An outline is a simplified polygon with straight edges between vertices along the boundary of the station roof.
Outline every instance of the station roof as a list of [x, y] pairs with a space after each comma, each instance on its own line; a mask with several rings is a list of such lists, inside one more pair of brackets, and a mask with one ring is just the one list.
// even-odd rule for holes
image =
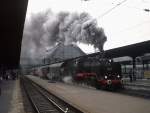
[[23, 32], [24, 24], [26, 13], [28, 0], [3, 0], [1, 1], [0, 10], [0, 15], [1, 13], [0, 22], [0, 53], [0, 67], [6, 67], [15, 68], [19, 66], [20, 57], [21, 45]]
[[[139, 43], [134, 44], [121, 47], [108, 50], [105, 51], [105, 57], [110, 58], [115, 58], [119, 57], [128, 56], [134, 58], [138, 56], [142, 56], [146, 53], [150, 53], [150, 40], [146, 41]], [[93, 56], [101, 54], [102, 53], [99, 52], [91, 54], [88, 56]]]
[[134, 58], [138, 56], [142, 56], [146, 53], [150, 53], [150, 40], [149, 40], [147, 41], [146, 41], [139, 43], [134, 44], [125, 46], [118, 48], [116, 48], [108, 50], [105, 52], [107, 57], [115, 58], [116, 57], [129, 56]]
[[141, 57], [143, 61], [150, 61], [150, 55], [146, 55]]

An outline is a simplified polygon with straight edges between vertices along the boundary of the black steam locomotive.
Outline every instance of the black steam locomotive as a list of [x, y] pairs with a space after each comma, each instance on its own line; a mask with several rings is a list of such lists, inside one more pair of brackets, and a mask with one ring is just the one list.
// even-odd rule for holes
[[122, 85], [121, 66], [119, 63], [116, 63], [109, 59], [104, 58], [88, 57], [81, 57], [83, 58], [79, 58], [70, 60], [66, 60], [66, 61], [53, 64], [45, 66], [43, 66], [39, 68], [36, 69], [38, 70], [33, 73], [36, 75], [38, 75], [42, 77], [47, 77], [51, 80], [58, 81], [62, 81], [67, 77], [71, 77], [71, 81], [80, 84], [85, 84], [93, 86], [97, 88], [98, 89], [111, 89], [122, 88], [123, 84]]
[[98, 58], [88, 57], [86, 58], [74, 59], [74, 60], [63, 63], [64, 64], [60, 67], [61, 71], [62, 78], [67, 75], [72, 76], [74, 82], [81, 83], [85, 83], [85, 84], [93, 86], [97, 88], [98, 89], [102, 88], [104, 89], [108, 89], [121, 88], [122, 86], [122, 82], [121, 77], [122, 79], [121, 72], [121, 65], [118, 63], [116, 63], [112, 62], [112, 60], [104, 58], [102, 58], [99, 60]]

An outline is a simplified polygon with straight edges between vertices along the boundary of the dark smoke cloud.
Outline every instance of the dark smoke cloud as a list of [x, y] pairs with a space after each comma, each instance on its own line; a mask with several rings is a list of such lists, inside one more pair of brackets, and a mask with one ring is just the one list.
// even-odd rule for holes
[[84, 12], [79, 14], [80, 13], [75, 13], [61, 12], [57, 14], [55, 14], [50, 10], [48, 10], [48, 11], [40, 13], [34, 14], [30, 18], [26, 20], [23, 37], [22, 48], [21, 58], [31, 58], [33, 63], [33, 58], [41, 58], [45, 52], [47, 47], [52, 47], [58, 43], [62, 43], [66, 45], [74, 43], [80, 42], [93, 45], [94, 47], [99, 49], [101, 52], [103, 49], [103, 45], [107, 38], [106, 37], [103, 29], [98, 27], [97, 22], [96, 20], [92, 18], [89, 14]]

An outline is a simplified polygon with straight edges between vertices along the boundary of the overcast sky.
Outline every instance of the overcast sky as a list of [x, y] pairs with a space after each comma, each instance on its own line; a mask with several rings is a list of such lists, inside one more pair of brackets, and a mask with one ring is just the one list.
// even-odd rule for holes
[[[107, 37], [107, 41], [104, 46], [105, 50], [109, 49], [123, 46], [147, 40], [150, 40], [150, 12], [147, 12], [142, 9], [150, 9], [150, 0], [91, 0], [87, 1], [81, 0], [29, 0], [27, 13], [27, 17], [29, 17], [34, 13], [40, 12], [45, 10], [50, 9], [55, 13], [56, 12], [57, 13], [62, 11], [77, 12], [87, 12], [94, 18], [98, 21], [99, 26], [104, 28], [105, 33]], [[81, 45], [79, 46], [87, 52], [92, 52], [93, 48], [92, 47], [88, 47], [88, 49], [85, 45]]]

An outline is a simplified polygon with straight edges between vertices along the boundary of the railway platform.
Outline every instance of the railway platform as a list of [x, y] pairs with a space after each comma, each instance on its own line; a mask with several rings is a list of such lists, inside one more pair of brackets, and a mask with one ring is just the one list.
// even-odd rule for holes
[[142, 90], [150, 91], [150, 79], [137, 79], [136, 81], [130, 82], [130, 80], [128, 79], [124, 79], [124, 83], [127, 89], [128, 88], [129, 89]]
[[77, 86], [70, 85], [61, 83], [49, 83], [48, 80], [44, 80], [34, 76], [28, 75], [27, 76], [28, 78], [38, 84], [42, 87], [46, 89], [52, 93], [56, 95], [60, 98], [86, 113], [142, 113], [150, 113], [150, 109], [149, 104], [150, 106], [150, 100], [148, 99], [141, 98], [117, 93], [105, 91], [92, 89], [93, 88], [85, 88]]
[[19, 80], [2, 80], [0, 84], [1, 86], [0, 104], [0, 113], [25, 113], [24, 110], [22, 98], [21, 93], [20, 85]]
[[130, 82], [130, 79], [129, 78], [125, 78], [123, 79], [126, 84], [132, 84], [137, 85], [150, 86], [150, 79], [138, 79], [135, 81]]

